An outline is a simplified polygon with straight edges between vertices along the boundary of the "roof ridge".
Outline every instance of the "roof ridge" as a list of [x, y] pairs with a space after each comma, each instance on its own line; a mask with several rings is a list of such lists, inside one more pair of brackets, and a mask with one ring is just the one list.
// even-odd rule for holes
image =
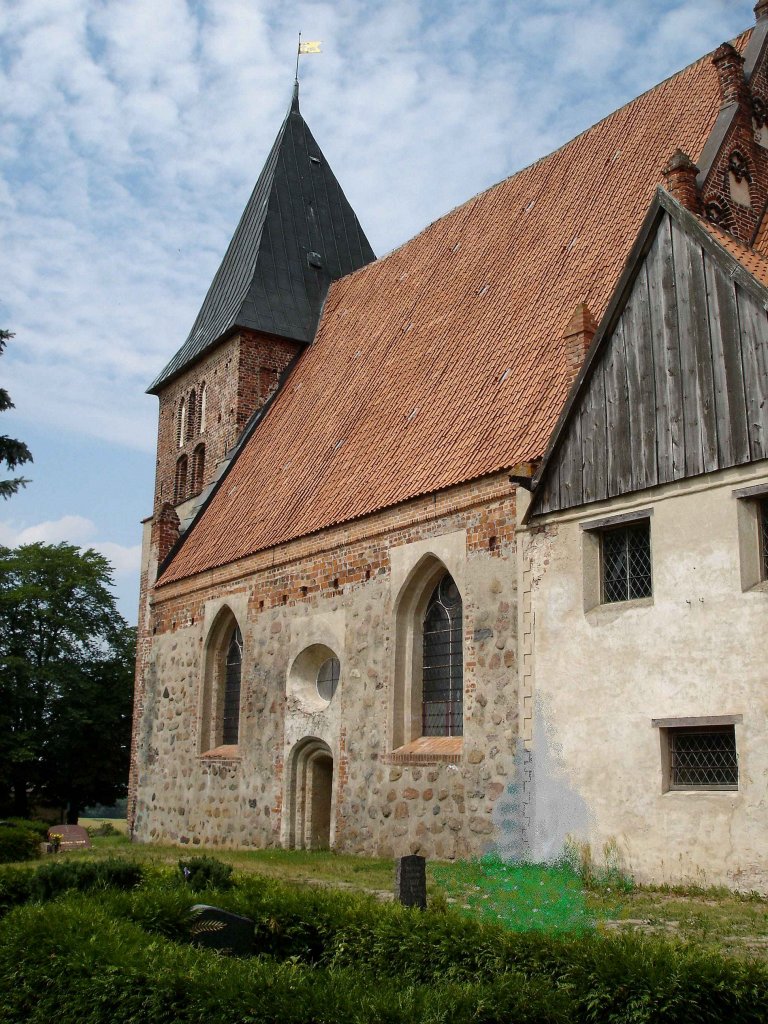
[[[610, 112], [560, 145], [539, 157], [491, 185], [479, 191], [426, 225], [415, 234], [381, 256], [376, 260], [377, 264], [382, 263], [438, 224], [471, 203], [561, 152], [621, 112], [676, 78], [712, 57], [718, 48], [716, 47], [705, 54], [669, 75]], [[753, 31], [751, 26], [729, 41], [741, 53]], [[353, 275], [370, 268], [370, 264], [355, 270]]]

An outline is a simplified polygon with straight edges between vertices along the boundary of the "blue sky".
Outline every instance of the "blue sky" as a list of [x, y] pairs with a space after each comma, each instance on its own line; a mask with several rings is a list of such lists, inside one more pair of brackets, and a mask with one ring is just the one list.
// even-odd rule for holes
[[17, 409], [3, 415], [0, 431], [26, 440], [34, 454], [30, 487], [0, 506], [0, 544], [64, 540], [103, 551], [113, 562], [122, 612], [133, 623], [136, 619], [141, 518], [151, 512], [157, 401], [143, 390], [185, 339], [290, 101], [297, 33], [323, 41], [323, 54], [302, 58], [301, 109], [380, 256], [456, 205], [543, 155], [636, 95], [753, 23], [752, 3], [741, 0], [507, 0], [338, 0], [334, 3], [240, 0], [0, 0], [0, 92], [5, 102], [0, 134], [0, 215], [2, 224], [0, 325], [16, 333], [0, 363], [0, 381], [10, 392]]

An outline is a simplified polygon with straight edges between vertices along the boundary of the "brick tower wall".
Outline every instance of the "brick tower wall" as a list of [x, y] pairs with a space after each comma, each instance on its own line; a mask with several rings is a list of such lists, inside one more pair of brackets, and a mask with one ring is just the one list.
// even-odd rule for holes
[[[243, 331], [228, 338], [160, 392], [154, 511], [166, 502], [178, 504], [175, 485], [178, 460], [186, 455], [188, 464], [186, 485], [181, 501], [198, 494], [213, 478], [217, 465], [230, 451], [250, 417], [276, 390], [280, 376], [303, 347], [299, 344], [250, 331]], [[196, 450], [201, 443], [206, 448], [203, 478], [193, 480], [192, 468]], [[188, 430], [181, 446], [178, 441], [178, 410], [182, 399], [186, 400]], [[200, 430], [200, 401], [203, 385], [206, 393], [205, 428]], [[190, 424], [190, 401], [193, 391], [195, 396], [194, 421]]]

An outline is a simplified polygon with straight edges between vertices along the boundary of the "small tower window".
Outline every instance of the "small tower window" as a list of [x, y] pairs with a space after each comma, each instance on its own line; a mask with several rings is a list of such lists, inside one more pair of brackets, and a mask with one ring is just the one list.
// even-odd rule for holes
[[191, 493], [197, 494], [202, 490], [204, 485], [205, 465], [205, 446], [202, 444], [198, 444], [194, 451], [192, 459], [192, 484]]
[[199, 431], [201, 434], [205, 432], [206, 428], [207, 387], [206, 384], [202, 383], [200, 391], [199, 408]]
[[186, 441], [192, 440], [195, 436], [196, 416], [197, 408], [196, 410], [197, 400], [196, 391], [193, 389], [190, 394], [189, 399], [187, 415]]
[[188, 463], [187, 456], [183, 455], [177, 460], [175, 477], [174, 494], [174, 502], [178, 504], [186, 499], [187, 495]]
[[177, 447], [180, 448], [184, 445], [186, 437], [186, 428], [187, 416], [186, 401], [183, 397], [179, 404], [177, 412], [176, 434], [177, 436]]

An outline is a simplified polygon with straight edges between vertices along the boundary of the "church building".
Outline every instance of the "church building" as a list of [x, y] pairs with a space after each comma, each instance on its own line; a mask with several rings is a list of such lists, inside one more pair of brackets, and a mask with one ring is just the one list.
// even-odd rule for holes
[[555, 859], [570, 847], [647, 880], [768, 889], [768, 667], [768, 174], [768, 0], [759, 0], [754, 27], [640, 96], [551, 154], [465, 203], [380, 260], [299, 110], [298, 89], [189, 336], [148, 390], [160, 399], [154, 507], [144, 532], [129, 815], [134, 840], [207, 846], [325, 848], [370, 855], [466, 858], [492, 851], [538, 861]]

